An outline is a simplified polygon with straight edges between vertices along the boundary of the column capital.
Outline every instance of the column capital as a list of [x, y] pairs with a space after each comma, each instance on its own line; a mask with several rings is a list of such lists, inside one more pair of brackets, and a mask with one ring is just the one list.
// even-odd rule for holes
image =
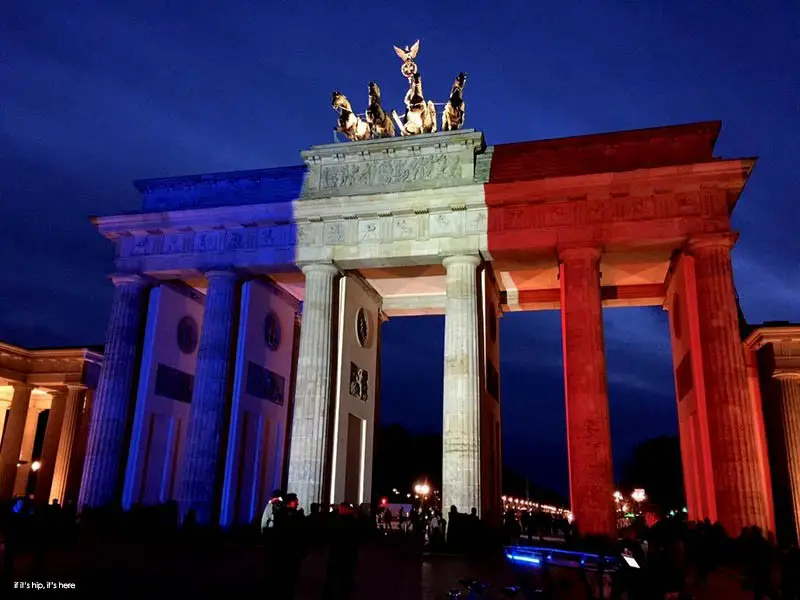
[[149, 280], [140, 274], [132, 273], [116, 273], [109, 276], [115, 286], [131, 285], [132, 286], [143, 287], [149, 284]]
[[686, 248], [689, 254], [693, 255], [708, 249], [715, 249], [722, 248], [731, 250], [739, 238], [739, 233], [730, 231], [722, 233], [704, 234], [691, 237], [686, 244]]
[[34, 385], [26, 382], [13, 381], [9, 383], [13, 389], [15, 393], [18, 392], [22, 393], [27, 391], [28, 393], [32, 392], [35, 387]]
[[582, 246], [580, 247], [561, 247], [557, 249], [558, 258], [560, 262], [568, 262], [584, 260], [599, 262], [603, 250], [599, 247], [591, 246]]
[[800, 380], [800, 372], [782, 369], [778, 369], [773, 372], [772, 377], [780, 381], [796, 380]]
[[464, 255], [453, 255], [444, 257], [442, 261], [443, 266], [447, 269], [452, 265], [467, 265], [478, 266], [481, 262], [481, 258], [477, 255], [472, 255], [466, 254]]
[[307, 263], [300, 268], [305, 275], [312, 273], [320, 273], [329, 274], [332, 276], [338, 275], [339, 271], [338, 267], [331, 263]]
[[204, 271], [203, 274], [206, 280], [210, 281], [214, 279], [238, 279], [241, 274], [231, 267], [215, 267]]

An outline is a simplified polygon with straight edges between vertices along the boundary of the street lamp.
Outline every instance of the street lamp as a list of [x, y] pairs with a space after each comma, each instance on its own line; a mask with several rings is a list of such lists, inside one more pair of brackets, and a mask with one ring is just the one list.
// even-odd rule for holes
[[421, 484], [416, 484], [414, 487], [415, 494], [417, 498], [421, 498], [421, 505], [424, 507], [425, 502], [430, 491], [430, 487], [426, 482]]
[[30, 467], [33, 472], [35, 472], [39, 470], [41, 466], [41, 462], [37, 460], [36, 460], [31, 463], [31, 467]]
[[635, 502], [640, 503], [644, 502], [646, 499], [646, 494], [644, 489], [638, 488], [633, 490], [631, 497]]

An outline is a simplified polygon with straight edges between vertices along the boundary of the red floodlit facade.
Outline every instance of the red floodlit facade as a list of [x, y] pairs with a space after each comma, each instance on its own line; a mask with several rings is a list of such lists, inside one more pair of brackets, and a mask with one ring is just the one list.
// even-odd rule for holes
[[504, 288], [502, 301], [508, 310], [561, 309], [562, 321], [571, 502], [572, 513], [584, 532], [611, 533], [614, 528], [611, 446], [601, 307], [659, 305], [669, 311], [681, 444], [689, 518], [718, 520], [733, 535], [749, 524], [775, 530], [763, 418], [743, 352], [730, 254], [737, 237], [730, 227], [730, 217], [755, 162], [751, 159], [720, 159], [712, 154], [721, 124], [713, 122], [562, 139], [495, 146], [485, 195], [489, 210], [488, 245], [494, 269]]

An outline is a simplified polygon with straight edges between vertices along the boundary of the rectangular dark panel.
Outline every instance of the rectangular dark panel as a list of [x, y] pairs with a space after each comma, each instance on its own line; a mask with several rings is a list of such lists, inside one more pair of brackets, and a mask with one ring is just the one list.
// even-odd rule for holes
[[680, 363], [675, 373], [678, 398], [679, 401], [683, 399], [693, 388], [693, 380], [691, 358], [691, 351], [688, 351]]
[[187, 373], [160, 363], [157, 368], [155, 387], [155, 394], [163, 397], [182, 402], [189, 403], [191, 402], [194, 378], [192, 374]]
[[356, 504], [360, 501], [359, 495], [361, 479], [362, 475], [361, 470], [361, 459], [362, 441], [363, 433], [362, 426], [363, 420], [351, 414], [348, 414], [347, 427], [347, 437], [345, 471], [344, 501], [351, 503]]
[[284, 404], [284, 400], [285, 378], [260, 365], [249, 360], [247, 371], [245, 391], [250, 395], [262, 399], [267, 400], [281, 406]]
[[487, 390], [495, 400], [499, 400], [499, 374], [495, 366], [492, 361], [487, 361], [486, 384]]

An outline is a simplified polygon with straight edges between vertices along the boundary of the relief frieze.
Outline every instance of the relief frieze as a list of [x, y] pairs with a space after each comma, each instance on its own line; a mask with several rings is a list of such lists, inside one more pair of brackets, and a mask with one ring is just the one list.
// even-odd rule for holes
[[221, 231], [200, 231], [195, 233], [193, 250], [196, 252], [206, 252], [221, 250]]
[[330, 190], [357, 187], [378, 187], [416, 182], [428, 182], [438, 180], [450, 180], [462, 178], [462, 160], [459, 156], [451, 154], [440, 154], [427, 156], [418, 156], [321, 166], [319, 190]]
[[358, 242], [374, 242], [379, 240], [378, 221], [374, 218], [369, 220], [360, 220], [358, 226], [359, 230], [358, 235]]
[[[560, 229], [594, 224], [651, 221], [701, 215], [701, 200], [698, 193], [678, 193], [614, 198], [598, 198], [565, 202], [553, 202], [533, 204], [523, 207], [516, 206], [504, 208], [498, 224], [500, 229]], [[707, 198], [703, 200], [709, 208], [718, 209], [715, 205], [716, 199]]]

